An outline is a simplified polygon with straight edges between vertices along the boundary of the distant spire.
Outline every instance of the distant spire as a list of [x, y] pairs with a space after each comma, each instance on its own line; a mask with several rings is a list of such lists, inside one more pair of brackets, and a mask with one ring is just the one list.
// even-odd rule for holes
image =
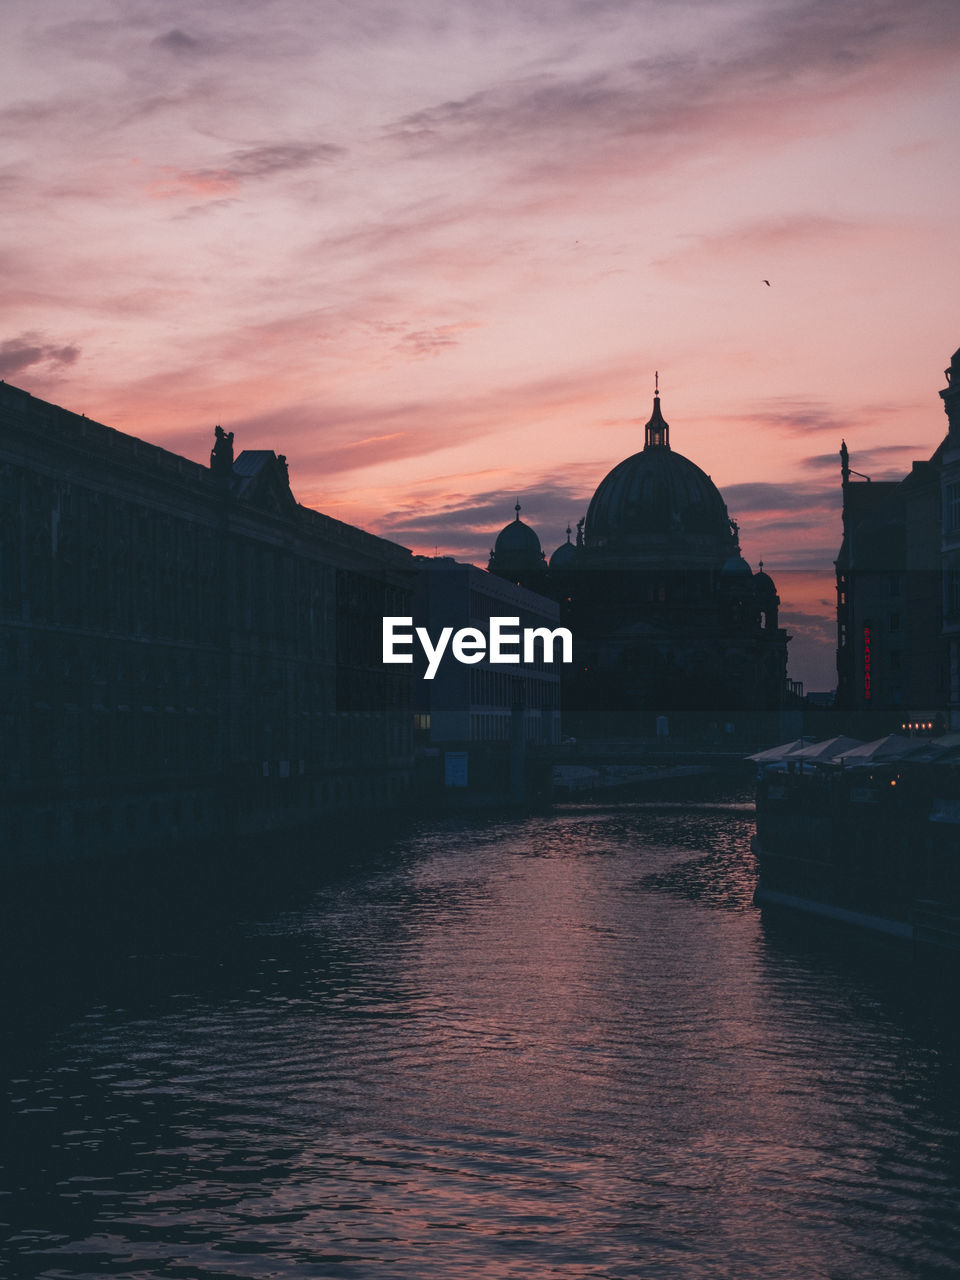
[[842, 483], [845, 484], [849, 481], [850, 472], [849, 461], [849, 453], [844, 440], [842, 440], [840, 449], [841, 467]]
[[571, 540], [571, 526], [568, 522], [566, 529], [566, 540], [568, 544]]
[[516, 522], [520, 522], [520, 516], [521, 506], [518, 498], [515, 505], [516, 518], [515, 516]]

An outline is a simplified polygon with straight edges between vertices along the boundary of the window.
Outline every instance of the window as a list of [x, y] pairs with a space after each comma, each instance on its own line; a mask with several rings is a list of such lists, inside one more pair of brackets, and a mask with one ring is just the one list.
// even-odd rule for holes
[[899, 632], [900, 628], [900, 614], [897, 612], [891, 612], [888, 616], [888, 631], [891, 633]]
[[950, 532], [960, 530], [960, 483], [953, 483], [946, 486], [946, 511], [947, 527]]

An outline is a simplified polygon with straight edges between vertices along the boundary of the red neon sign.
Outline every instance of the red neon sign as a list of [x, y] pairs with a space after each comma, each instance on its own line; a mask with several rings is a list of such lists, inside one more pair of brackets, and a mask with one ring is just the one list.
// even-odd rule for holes
[[863, 637], [864, 693], [864, 700], [867, 701], [871, 699], [871, 630], [869, 626], [864, 626], [863, 631]]

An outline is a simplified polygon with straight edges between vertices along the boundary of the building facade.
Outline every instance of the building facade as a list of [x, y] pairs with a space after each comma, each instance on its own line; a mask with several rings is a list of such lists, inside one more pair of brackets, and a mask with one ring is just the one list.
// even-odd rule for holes
[[[476, 665], [464, 665], [449, 657], [441, 664], [433, 680], [416, 679], [415, 706], [424, 742], [431, 745], [508, 743], [515, 730], [516, 716], [520, 716], [523, 740], [530, 745], [552, 745], [560, 741], [560, 662], [545, 662], [542, 644], [537, 645], [533, 662], [493, 663], [486, 654]], [[419, 569], [414, 598], [414, 622], [436, 637], [444, 627], [471, 627], [487, 634], [491, 617], [517, 617], [519, 628], [558, 628], [560, 611], [556, 602], [482, 570], [446, 557], [415, 557]], [[422, 661], [416, 675], [422, 676]]]
[[3, 794], [0, 843], [9, 859], [38, 859], [166, 848], [189, 839], [221, 840], [303, 824], [315, 816], [354, 805], [388, 806], [407, 790], [412, 780], [411, 680], [404, 668], [383, 668], [380, 649], [381, 615], [409, 612], [414, 567], [408, 550], [297, 504], [290, 489], [286, 460], [270, 451], [245, 451], [234, 460], [232, 435], [217, 429], [209, 468], [0, 384], [0, 742]]
[[953, 354], [950, 366], [946, 371], [947, 387], [940, 392], [949, 425], [947, 438], [944, 442], [940, 468], [942, 503], [941, 544], [942, 566], [943, 612], [942, 634], [944, 639], [947, 674], [947, 713], [950, 729], [960, 732], [960, 349]]
[[960, 367], [959, 351], [946, 374], [949, 386], [941, 393], [949, 422], [948, 435], [929, 459], [914, 462], [910, 473], [900, 481], [872, 481], [854, 471], [844, 442], [840, 451], [843, 504], [843, 540], [836, 563], [838, 708], [863, 716], [863, 733], [909, 729], [931, 731], [960, 727], [960, 459], [960, 400], [954, 381]]

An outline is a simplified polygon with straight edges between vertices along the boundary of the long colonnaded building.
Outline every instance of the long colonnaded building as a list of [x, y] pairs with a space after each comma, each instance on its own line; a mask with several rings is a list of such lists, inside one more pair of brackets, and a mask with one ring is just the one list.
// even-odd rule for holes
[[[560, 690], [562, 663], [559, 657], [546, 660], [544, 646], [538, 643], [533, 660], [496, 663], [487, 656], [469, 666], [446, 661], [433, 681], [418, 680], [414, 694], [418, 725], [427, 744], [489, 744], [509, 742], [514, 731], [514, 717], [520, 708], [523, 742], [538, 746], [558, 745], [560, 738]], [[454, 629], [468, 625], [486, 633], [492, 616], [515, 617], [519, 628], [543, 628], [551, 632], [559, 626], [560, 610], [557, 602], [473, 566], [446, 557], [417, 557], [419, 569], [414, 599], [414, 618], [435, 635], [446, 625]]]
[[8, 862], [163, 849], [196, 839], [222, 841], [295, 826], [348, 806], [388, 807], [410, 788], [413, 775], [411, 678], [408, 669], [381, 664], [381, 617], [410, 612], [414, 566], [408, 550], [298, 504], [291, 492], [285, 459], [268, 450], [244, 451], [234, 460], [232, 434], [217, 430], [209, 468], [0, 383], [0, 848]]

